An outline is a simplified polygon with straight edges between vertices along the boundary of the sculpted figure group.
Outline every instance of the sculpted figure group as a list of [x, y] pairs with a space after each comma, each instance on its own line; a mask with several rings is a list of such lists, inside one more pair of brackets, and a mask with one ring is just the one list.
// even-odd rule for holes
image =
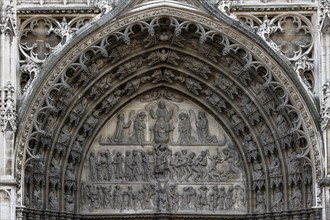
[[134, 150], [119, 151], [101, 150], [96, 153], [91, 152], [89, 156], [89, 180], [93, 182], [100, 181], [127, 181], [131, 182], [144, 181], [148, 181], [158, 179], [169, 179], [181, 182], [216, 182], [232, 180], [240, 177], [241, 172], [238, 155], [234, 151], [229, 148], [216, 148], [217, 153], [211, 155], [208, 150], [203, 150], [198, 153], [188, 149], [184, 149], [173, 152], [166, 144], [156, 144], [152, 149]]
[[244, 188], [240, 185], [220, 186], [217, 185], [211, 186], [200, 185], [179, 187], [174, 183], [169, 183], [161, 184], [152, 182], [136, 186], [127, 185], [129, 186], [113, 185], [106, 186], [100, 185], [95, 185], [88, 183], [83, 183], [81, 195], [82, 195], [81, 202], [82, 206], [90, 211], [104, 209], [116, 210], [122, 212], [126, 210], [149, 210], [169, 212], [188, 211], [200, 211], [217, 212], [227, 210], [231, 210], [241, 212], [246, 210], [246, 197]]
[[[129, 114], [129, 119], [125, 122], [125, 115], [123, 112], [118, 114], [114, 133], [105, 140], [103, 144], [135, 144], [143, 146], [148, 143], [151, 144], [155, 144], [163, 143], [167, 144], [172, 142], [179, 145], [201, 145], [205, 144], [212, 145], [219, 143], [216, 135], [211, 134], [206, 113], [201, 111], [196, 116], [194, 111], [190, 110], [188, 112], [184, 110], [180, 111], [176, 116], [178, 120], [178, 124], [174, 126], [174, 111], [166, 106], [166, 102], [162, 100], [158, 102], [157, 110], [150, 109], [146, 111], [140, 111], [136, 113], [132, 110]], [[145, 140], [148, 131], [146, 123], [151, 120], [155, 120], [151, 122], [150, 130], [150, 135], [151, 139], [149, 141]], [[173, 132], [176, 132], [178, 137], [174, 142], [171, 137]], [[192, 134], [195, 129], [196, 137]], [[195, 121], [194, 127], [193, 125], [193, 121]]]

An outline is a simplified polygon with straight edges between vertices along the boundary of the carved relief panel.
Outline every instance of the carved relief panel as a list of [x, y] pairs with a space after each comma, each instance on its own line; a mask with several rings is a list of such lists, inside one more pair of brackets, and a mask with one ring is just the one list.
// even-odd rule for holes
[[222, 127], [216, 122], [212, 116], [199, 107], [176, 96], [171, 96], [171, 99], [156, 99], [151, 96], [147, 95], [127, 106], [112, 117], [105, 125], [95, 140], [87, 156], [82, 174], [81, 197], [81, 213], [133, 213], [137, 212], [148, 213], [161, 212], [182, 213], [201, 212], [218, 214], [223, 213], [247, 213], [247, 202], [243, 170], [241, 166], [239, 153]]

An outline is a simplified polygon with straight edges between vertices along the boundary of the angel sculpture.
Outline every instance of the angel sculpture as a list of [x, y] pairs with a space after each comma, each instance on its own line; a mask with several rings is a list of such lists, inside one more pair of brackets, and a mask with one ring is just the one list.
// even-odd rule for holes
[[188, 145], [193, 143], [196, 142], [196, 138], [191, 135], [191, 120], [193, 113], [192, 115], [190, 111], [189, 113], [191, 114], [189, 115], [185, 112], [181, 112], [178, 117], [179, 117], [180, 120], [178, 128], [179, 135], [178, 140], [178, 144], [183, 145]]

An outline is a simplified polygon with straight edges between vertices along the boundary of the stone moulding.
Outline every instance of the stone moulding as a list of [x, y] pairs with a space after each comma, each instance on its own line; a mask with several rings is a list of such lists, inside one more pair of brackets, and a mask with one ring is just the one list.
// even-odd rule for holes
[[[25, 96], [29, 100], [31, 104], [21, 109], [20, 116], [20, 120], [23, 124], [19, 133], [20, 135], [17, 140], [18, 148], [16, 170], [22, 170], [23, 163], [26, 163], [27, 158], [27, 154], [31, 153], [26, 149], [28, 145], [27, 142], [31, 132], [32, 125], [35, 121], [34, 114], [38, 112], [42, 105], [47, 92], [69, 65], [75, 61], [81, 53], [98, 42], [104, 37], [116, 32], [125, 27], [131, 24], [158, 16], [165, 16], [174, 17], [201, 25], [226, 36], [232, 41], [252, 52], [255, 59], [261, 62], [273, 73], [273, 77], [282, 85], [284, 86], [290, 95], [288, 97], [300, 114], [303, 129], [306, 133], [309, 148], [306, 151], [306, 155], [310, 153], [312, 165], [315, 165], [313, 174], [316, 180], [320, 180], [323, 172], [321, 168], [322, 155], [317, 133], [319, 132], [314, 121], [314, 106], [310, 99], [304, 100], [304, 97], [308, 97], [303, 90], [303, 88], [299, 88], [299, 80], [293, 76], [293, 78], [288, 77], [287, 72], [293, 72], [287, 63], [281, 63], [282, 59], [273, 54], [271, 49], [263, 43], [257, 45], [253, 40], [260, 42], [261, 39], [251, 34], [248, 37], [240, 32], [244, 30], [235, 24], [230, 27], [221, 18], [220, 21], [215, 21], [202, 14], [198, 14], [187, 11], [182, 11], [173, 7], [162, 6], [161, 8], [153, 8], [142, 11], [138, 11], [133, 14], [121, 19], [106, 23], [106, 15], [100, 21], [95, 23], [101, 26], [92, 35], [88, 35], [88, 31], [82, 33], [82, 37], [75, 41], [70, 42], [66, 48], [51, 58], [55, 65], [52, 67], [45, 65], [43, 70], [40, 74], [39, 82], [43, 82], [42, 86], [30, 92], [32, 96]], [[24, 178], [24, 174], [20, 173], [16, 173], [17, 180]], [[321, 195], [317, 194], [317, 205], [320, 205]], [[19, 193], [21, 197], [23, 192], [20, 187]], [[319, 189], [315, 184], [315, 191]], [[284, 68], [288, 68], [285, 72]], [[19, 203], [23, 202], [19, 199]], [[30, 156], [35, 157], [33, 154]]]

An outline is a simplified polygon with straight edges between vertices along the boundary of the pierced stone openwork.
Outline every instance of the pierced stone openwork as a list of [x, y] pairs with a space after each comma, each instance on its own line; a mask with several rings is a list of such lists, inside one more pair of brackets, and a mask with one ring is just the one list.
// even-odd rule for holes
[[19, 43], [21, 69], [20, 84], [22, 93], [26, 92], [32, 82], [37, 76], [41, 65], [49, 56], [57, 51], [75, 35], [75, 32], [89, 22], [91, 18], [87, 17], [68, 18], [64, 17], [54, 18], [48, 17], [33, 17], [25, 20], [21, 19], [20, 34], [20, 45]]
[[[319, 214], [310, 207], [320, 205], [317, 183], [310, 180], [311, 175], [317, 180], [322, 176], [318, 146], [315, 134], [309, 132], [314, 126], [297, 93], [291, 83], [263, 52], [247, 39], [240, 39], [239, 34], [219, 24], [208, 22], [207, 18], [166, 8], [137, 14], [124, 20], [115, 21], [77, 45], [78, 51], [73, 51], [65, 57], [64, 66], [57, 66], [35, 98], [25, 122], [18, 151], [18, 160], [17, 167], [25, 170], [24, 175], [16, 174], [25, 186], [21, 196], [30, 214], [38, 217], [38, 211], [51, 210], [49, 215], [58, 216], [65, 212], [70, 217], [79, 216], [83, 219], [99, 217], [152, 216], [156, 214], [172, 214], [180, 218], [204, 214], [216, 216], [225, 215], [229, 218], [243, 217], [266, 212], [274, 213], [286, 211], [286, 216], [299, 216], [298, 210], [308, 210], [303, 213], [312, 218]], [[26, 143], [25, 153], [22, 148]]]
[[310, 15], [303, 15], [296, 13], [284, 13], [270, 17], [260, 17], [248, 14], [239, 15], [240, 20], [250, 27], [251, 27], [251, 31], [256, 30], [256, 33], [262, 37], [268, 44], [276, 50], [282, 52], [291, 62], [302, 82], [306, 87], [307, 90], [313, 90], [315, 81], [314, 83], [313, 67], [314, 57], [313, 53], [314, 45], [313, 45], [315, 33], [313, 31], [313, 26]]

